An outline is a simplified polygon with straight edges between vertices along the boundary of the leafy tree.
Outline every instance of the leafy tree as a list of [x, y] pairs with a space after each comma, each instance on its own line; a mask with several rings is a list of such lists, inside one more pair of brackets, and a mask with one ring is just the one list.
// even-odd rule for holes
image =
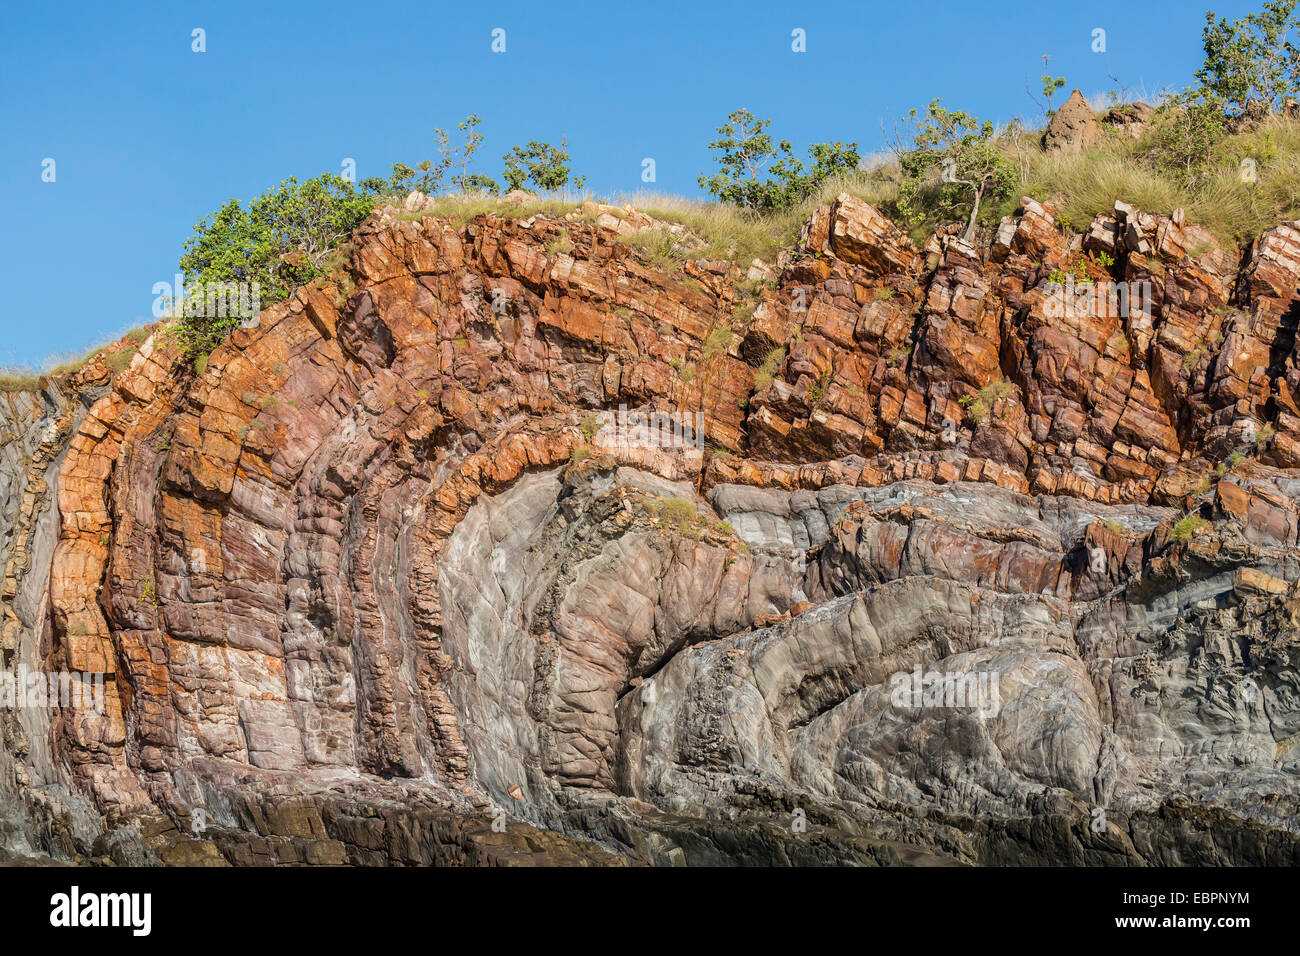
[[1189, 88], [1160, 105], [1150, 136], [1150, 156], [1157, 167], [1173, 175], [1185, 186], [1193, 186], [1212, 169], [1215, 150], [1227, 133], [1224, 99], [1207, 89]]
[[[262, 305], [288, 297], [294, 288], [325, 273], [328, 261], [340, 244], [371, 211], [373, 204], [372, 184], [359, 188], [336, 174], [328, 173], [301, 183], [292, 177], [244, 206], [232, 199], [211, 215], [198, 221], [178, 263], [189, 288], [194, 284], [239, 283], [257, 284]], [[220, 344], [239, 323], [239, 316], [183, 315], [174, 334], [188, 353], [206, 353]]]
[[485, 190], [497, 193], [499, 186], [488, 177], [468, 172], [470, 165], [484, 138], [477, 128], [481, 123], [481, 118], [472, 114], [455, 127], [466, 135], [462, 145], [453, 144], [447, 130], [435, 127], [435, 136], [440, 157], [438, 161], [423, 160], [413, 168], [404, 163], [395, 163], [392, 168], [392, 175], [381, 191], [404, 194], [417, 190], [428, 195], [436, 195], [449, 185], [464, 192]]
[[503, 158], [505, 165], [503, 176], [507, 191], [521, 189], [529, 183], [540, 189], [551, 191], [559, 190], [571, 182], [579, 191], [585, 186], [585, 177], [571, 177], [570, 156], [567, 150], [567, 141], [563, 141], [559, 147], [540, 141], [530, 141], [526, 147], [514, 146]]
[[1238, 114], [1246, 112], [1252, 99], [1266, 109], [1274, 109], [1282, 98], [1300, 88], [1300, 50], [1288, 37], [1300, 33], [1300, 23], [1295, 15], [1296, 0], [1268, 0], [1260, 11], [1236, 20], [1228, 20], [1208, 11], [1202, 36], [1205, 59], [1203, 66], [1195, 75], [1205, 94], [1218, 98]]
[[495, 192], [499, 189], [494, 182], [486, 177], [469, 173], [469, 166], [483, 139], [477, 128], [481, 123], [481, 118], [472, 113], [462, 122], [457, 125], [457, 129], [466, 134], [464, 144], [459, 147], [450, 146], [448, 133], [442, 129], [435, 130], [438, 139], [442, 170], [459, 169], [459, 175], [453, 176], [451, 182], [462, 192], [474, 191], [483, 188], [487, 184], [491, 184], [490, 191]]
[[903, 215], [913, 224], [921, 223], [932, 215], [949, 220], [965, 213], [968, 219], [962, 238], [969, 241], [974, 234], [981, 206], [986, 199], [991, 201], [1009, 196], [1017, 181], [1016, 169], [1002, 154], [995, 141], [993, 124], [961, 111], [948, 111], [935, 99], [921, 116], [916, 109], [909, 111], [908, 120], [916, 125], [909, 149], [896, 137], [895, 149], [900, 166], [901, 180], [898, 206]]
[[802, 191], [808, 195], [820, 188], [823, 183], [834, 176], [849, 173], [857, 168], [861, 160], [857, 143], [844, 143], [839, 140], [829, 143], [817, 143], [809, 145], [809, 152], [813, 162], [813, 167], [810, 173], [802, 182]]
[[771, 120], [757, 118], [746, 108], [731, 112], [727, 122], [717, 128], [720, 137], [708, 145], [722, 171], [710, 177], [702, 176], [698, 179], [700, 186], [723, 202], [756, 211], [767, 211], [796, 205], [816, 190], [831, 176], [853, 170], [860, 161], [857, 144], [838, 142], [813, 144], [809, 147], [812, 169], [808, 171], [803, 162], [795, 157], [789, 141], [775, 142], [768, 130]]

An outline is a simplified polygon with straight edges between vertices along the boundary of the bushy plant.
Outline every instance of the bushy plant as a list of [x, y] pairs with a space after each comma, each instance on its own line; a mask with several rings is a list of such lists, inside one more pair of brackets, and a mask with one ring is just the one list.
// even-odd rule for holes
[[969, 240], [974, 234], [982, 203], [1010, 195], [1017, 181], [1016, 167], [1004, 157], [995, 138], [993, 124], [961, 111], [946, 110], [937, 99], [930, 103], [923, 115], [912, 109], [906, 118], [914, 126], [909, 146], [896, 134], [895, 145], [902, 178], [897, 204], [903, 217], [914, 224], [933, 218], [954, 219], [964, 215], [967, 221], [962, 238]]
[[1300, 33], [1300, 21], [1295, 14], [1296, 0], [1270, 0], [1259, 10], [1235, 21], [1208, 11], [1202, 37], [1205, 61], [1195, 75], [1205, 93], [1221, 101], [1238, 114], [1248, 112], [1252, 99], [1264, 110], [1274, 110], [1283, 98], [1300, 88], [1300, 49], [1290, 39]]
[[[374, 195], [337, 175], [327, 173], [301, 183], [293, 176], [244, 206], [234, 198], [196, 224], [194, 234], [186, 243], [179, 264], [188, 284], [241, 282], [257, 286], [262, 305], [286, 298], [296, 286], [325, 274], [327, 264], [339, 246], [372, 209]], [[223, 341], [241, 320], [237, 315], [214, 316], [185, 314], [173, 334], [188, 354], [207, 353]]]
[[1183, 186], [1193, 187], [1211, 174], [1216, 150], [1227, 134], [1225, 104], [1221, 97], [1211, 91], [1190, 88], [1168, 99], [1159, 109], [1152, 129], [1148, 136], [1149, 155], [1159, 170], [1172, 174]]
[[834, 142], [809, 145], [810, 168], [795, 157], [790, 141], [776, 142], [768, 131], [771, 119], [760, 119], [746, 108], [731, 112], [726, 123], [716, 128], [720, 136], [708, 145], [721, 171], [712, 176], [699, 176], [699, 185], [724, 203], [755, 211], [769, 211], [794, 207], [815, 192], [830, 178], [855, 170], [860, 160], [857, 143]]
[[557, 191], [571, 184], [580, 191], [585, 187], [585, 178], [572, 176], [566, 140], [557, 147], [542, 141], [530, 141], [527, 146], [514, 146], [503, 158], [505, 165], [503, 176], [507, 190], [522, 189], [528, 184], [545, 191]]

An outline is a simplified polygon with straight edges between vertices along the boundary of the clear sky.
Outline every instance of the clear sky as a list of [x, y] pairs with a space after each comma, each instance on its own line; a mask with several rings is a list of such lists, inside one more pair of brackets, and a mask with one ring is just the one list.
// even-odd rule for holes
[[[1023, 0], [788, 3], [765, 0], [607, 0], [603, 2], [250, 0], [211, 2], [51, 2], [7, 3], [0, 33], [0, 177], [5, 225], [0, 231], [0, 364], [39, 364], [50, 355], [76, 352], [151, 318], [153, 283], [170, 280], [193, 223], [229, 198], [250, 199], [289, 175], [307, 178], [355, 159], [358, 178], [387, 175], [392, 163], [434, 157], [433, 131], [478, 112], [486, 139], [476, 169], [499, 178], [501, 156], [513, 143], [568, 138], [574, 168], [597, 194], [647, 189], [698, 196], [697, 176], [709, 168], [707, 144], [728, 112], [742, 105], [773, 120], [772, 133], [793, 142], [799, 156], [810, 141], [857, 140], [864, 155], [885, 148], [881, 122], [934, 99], [997, 121], [1040, 114], [1024, 87], [1038, 85], [1042, 54], [1051, 54], [1050, 71], [1091, 95], [1120, 87], [1148, 91], [1188, 84], [1201, 59], [1200, 34], [1207, 6], [1235, 18], [1259, 6], [1250, 0], [1136, 0], [1122, 5]], [[644, 188], [640, 175], [644, 157], [655, 158], [658, 182]], [[493, 29], [505, 29], [506, 53], [491, 51]], [[792, 52], [794, 29], [806, 31], [806, 53]], [[195, 28], [205, 30], [206, 52], [192, 52]], [[1105, 30], [1105, 53], [1092, 52], [1096, 28]], [[46, 159], [54, 159], [54, 182], [41, 179]]]

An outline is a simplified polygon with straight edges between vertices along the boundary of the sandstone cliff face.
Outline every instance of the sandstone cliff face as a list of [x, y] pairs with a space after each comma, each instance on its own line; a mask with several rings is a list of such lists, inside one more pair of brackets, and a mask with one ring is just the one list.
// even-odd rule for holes
[[[200, 376], [156, 335], [109, 387], [93, 369], [42, 394], [0, 396], [0, 543], [4, 668], [107, 673], [102, 705], [3, 711], [0, 853], [77, 859], [230, 863], [1291, 863], [1297, 856], [1300, 610], [1300, 416], [1295, 342], [1300, 223], [1264, 233], [1241, 262], [1194, 224], [1123, 206], [1071, 237], [1032, 199], [979, 249], [949, 236], [919, 249], [873, 207], [844, 195], [812, 216], [796, 248], [773, 266], [692, 260], [690, 232], [629, 210], [589, 205], [566, 218], [442, 220], [382, 211], [356, 231], [348, 274], [301, 289], [213, 354]], [[699, 415], [703, 441], [672, 442], [618, 408]], [[1066, 273], [1134, 290], [1124, 308], [1057, 281]], [[626, 241], [641, 233], [682, 250], [664, 261]]]

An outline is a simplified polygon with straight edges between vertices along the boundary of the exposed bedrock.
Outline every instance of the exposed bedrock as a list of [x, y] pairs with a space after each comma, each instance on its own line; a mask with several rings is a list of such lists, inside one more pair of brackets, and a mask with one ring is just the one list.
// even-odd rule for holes
[[[479, 216], [463, 224], [384, 209], [354, 233], [349, 268], [272, 306], [196, 369], [159, 333], [117, 377], [95, 367], [37, 393], [0, 394], [0, 621], [4, 670], [105, 674], [102, 703], [0, 709], [0, 855], [114, 862], [371, 864], [1028, 863], [1294, 863], [1297, 853], [1300, 416], [1295, 348], [1300, 224], [1277, 225], [1239, 261], [1196, 225], [1119, 205], [1078, 237], [1057, 230], [1050, 210], [1031, 200], [979, 247], [944, 237], [919, 250], [875, 208], [845, 195], [815, 213], [793, 251], [745, 267], [690, 257], [702, 245], [685, 227], [593, 203], [564, 218]], [[1141, 297], [1117, 313], [1096, 297], [1061, 305], [1052, 278], [1084, 261]], [[678, 250], [665, 260], [627, 241], [648, 229]]]

